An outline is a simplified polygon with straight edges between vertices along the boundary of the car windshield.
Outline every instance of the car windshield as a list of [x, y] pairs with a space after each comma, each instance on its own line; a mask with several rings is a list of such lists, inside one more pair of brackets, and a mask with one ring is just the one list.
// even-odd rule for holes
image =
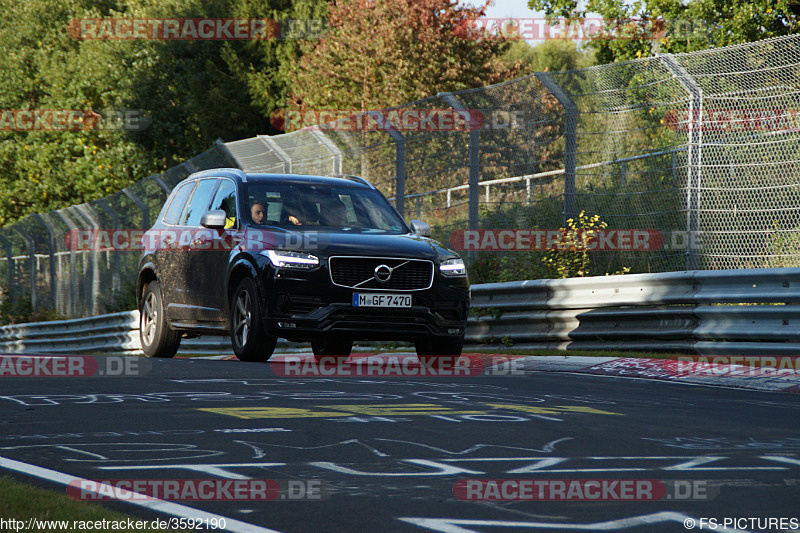
[[322, 183], [275, 182], [253, 182], [249, 184], [247, 192], [247, 202], [251, 223], [261, 225], [273, 225], [304, 229], [309, 228], [327, 230], [396, 233], [403, 233], [407, 231], [405, 224], [380, 193], [372, 189], [362, 187], [334, 186]]

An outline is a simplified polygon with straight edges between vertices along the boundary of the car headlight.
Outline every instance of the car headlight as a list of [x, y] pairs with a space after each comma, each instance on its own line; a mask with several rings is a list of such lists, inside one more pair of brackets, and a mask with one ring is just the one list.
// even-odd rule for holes
[[267, 256], [274, 267], [279, 268], [308, 269], [316, 268], [319, 264], [319, 258], [311, 254], [300, 252], [276, 250], [272, 249], [259, 252]]
[[466, 275], [466, 268], [464, 263], [462, 259], [458, 258], [454, 258], [443, 261], [439, 264], [439, 268], [441, 273], [446, 276], [462, 276]]

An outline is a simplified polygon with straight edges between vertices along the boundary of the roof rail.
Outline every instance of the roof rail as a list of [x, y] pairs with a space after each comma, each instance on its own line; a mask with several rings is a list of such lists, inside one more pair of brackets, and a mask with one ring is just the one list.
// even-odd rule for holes
[[228, 167], [219, 167], [221, 168], [206, 169], [198, 171], [194, 173], [189, 177], [199, 175], [212, 174], [217, 173], [221, 171], [225, 171], [230, 172], [236, 174], [241, 178], [243, 182], [247, 182], [247, 176], [245, 172], [240, 168]]
[[360, 176], [347, 174], [331, 174], [330, 177], [347, 179], [353, 181], [358, 182], [363, 184], [374, 188], [372, 184], [368, 181]]
[[237, 168], [229, 167], [231, 168], [223, 168], [219, 170], [229, 170], [235, 173], [239, 174], [243, 182], [247, 182], [247, 176], [243, 169]]

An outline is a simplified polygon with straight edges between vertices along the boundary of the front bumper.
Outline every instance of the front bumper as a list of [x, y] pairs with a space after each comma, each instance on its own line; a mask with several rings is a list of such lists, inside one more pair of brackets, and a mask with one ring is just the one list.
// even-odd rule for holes
[[[465, 331], [469, 306], [469, 285], [466, 277], [446, 277], [436, 272], [429, 288], [411, 291], [361, 290], [334, 285], [327, 268], [328, 260], [322, 260], [320, 268], [308, 271], [294, 271], [283, 269], [272, 269], [265, 260], [261, 264], [262, 299], [264, 327], [269, 334], [292, 341], [305, 341], [340, 335], [356, 340], [411, 341], [432, 336], [462, 337]], [[412, 297], [411, 307], [401, 308], [361, 307], [353, 306], [353, 293], [379, 293], [406, 294]]]
[[354, 340], [412, 341], [429, 336], [446, 336], [459, 337], [465, 333], [467, 304], [463, 303], [461, 309], [453, 308], [452, 312], [464, 316], [464, 319], [448, 320], [438, 313], [426, 307], [419, 306], [408, 308], [360, 308], [345, 304], [331, 304], [304, 315], [289, 314], [265, 319], [265, 326], [272, 334], [294, 341], [303, 341], [335, 334], [346, 336]]

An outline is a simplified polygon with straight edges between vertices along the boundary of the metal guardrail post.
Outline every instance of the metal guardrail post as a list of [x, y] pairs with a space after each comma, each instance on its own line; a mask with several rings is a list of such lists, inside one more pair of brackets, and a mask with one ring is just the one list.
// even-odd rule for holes
[[30, 295], [31, 307], [35, 312], [37, 309], [36, 294], [36, 261], [34, 240], [23, 230], [16, 225], [12, 225], [11, 228], [19, 234], [26, 242], [29, 259], [29, 269]]
[[575, 197], [576, 192], [575, 183], [577, 162], [576, 158], [577, 146], [577, 106], [572, 99], [553, 78], [549, 73], [543, 72], [533, 73], [544, 87], [549, 90], [563, 107], [565, 115], [564, 120], [565, 153], [564, 168], [564, 222], [566, 226], [566, 219], [576, 218]]
[[671, 54], [656, 54], [659, 58], [687, 93], [689, 101], [688, 147], [687, 156], [687, 208], [686, 221], [687, 233], [686, 270], [695, 270], [699, 268], [699, 252], [698, 248], [700, 219], [699, 213], [700, 203], [702, 133], [703, 115], [703, 101], [702, 90], [688, 72], [677, 61]]

